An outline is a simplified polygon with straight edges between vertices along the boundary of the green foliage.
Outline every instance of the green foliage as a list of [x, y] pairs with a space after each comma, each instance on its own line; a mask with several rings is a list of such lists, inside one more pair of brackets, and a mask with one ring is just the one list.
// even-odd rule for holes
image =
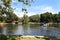
[[7, 40], [7, 37], [4, 35], [0, 34], [0, 40]]
[[58, 14], [54, 14], [47, 12], [40, 15], [40, 22], [54, 22], [59, 23], [60, 21], [60, 17], [58, 12]]
[[[12, 1], [13, 0], [1, 0], [0, 2], [4, 2], [0, 5], [0, 21], [4, 21], [10, 23], [14, 21], [17, 21], [18, 19], [18, 17], [13, 13], [13, 9], [10, 4]], [[3, 5], [3, 6], [2, 7], [2, 5]]]
[[[0, 22], [3, 22], [4, 21], [9, 23], [15, 21], [20, 21], [24, 23], [25, 24], [29, 22], [27, 21], [34, 22], [55, 22], [59, 23], [60, 21], [60, 12], [57, 14], [53, 14], [49, 12], [46, 12], [42, 14], [41, 13], [39, 17], [39, 15], [35, 15], [28, 17], [28, 15], [24, 14], [23, 18], [19, 18], [18, 20], [18, 18], [13, 12], [13, 7], [12, 9], [11, 4], [12, 0], [0, 0], [0, 2], [4, 2], [0, 5]], [[18, 2], [22, 2], [23, 4], [27, 6], [28, 4], [28, 6], [32, 4], [30, 3], [34, 1], [35, 0], [17, 0]], [[22, 8], [22, 12], [28, 13], [26, 8]], [[3, 5], [3, 6], [2, 7], [2, 5]]]
[[30, 3], [34, 1], [32, 0], [19, 0], [17, 1], [21, 2], [26, 5], [30, 6]]
[[4, 6], [9, 7], [10, 7], [10, 4], [12, 0], [0, 0], [2, 1]]
[[51, 22], [52, 20], [52, 13], [47, 12], [40, 15], [40, 22]]
[[29, 20], [29, 16], [28, 18], [27, 14], [24, 14], [23, 19], [23, 24], [27, 24]]
[[53, 14], [50, 12], [47, 12], [40, 14], [40, 16], [38, 15], [34, 15], [29, 17], [29, 22], [43, 22], [41, 23], [47, 22], [45, 23], [50, 22], [54, 22], [59, 23], [60, 21], [60, 15], [59, 17], [60, 13], [60, 12], [57, 14]]
[[[36, 38], [36, 37], [21, 37], [21, 36], [13, 36], [13, 35], [10, 36], [10, 35], [9, 36], [5, 36], [5, 35], [0, 35], [0, 38], [1, 40], [47, 40], [45, 38], [41, 38], [39, 37], [39, 38]], [[47, 39], [49, 39], [47, 38]]]
[[53, 22], [58, 22], [59, 23], [60, 22], [60, 18], [59, 14], [54, 14], [53, 17]]
[[18, 22], [22, 22], [23, 19], [22, 18], [18, 18]]
[[[9, 23], [15, 21], [19, 20], [18, 19], [18, 18], [13, 12], [13, 8], [11, 6], [12, 0], [0, 0], [0, 2], [4, 2], [0, 5], [0, 21], [4, 21]], [[28, 7], [33, 0], [17, 0], [18, 2], [22, 2], [23, 4], [27, 6], [28, 4]], [[22, 13], [24, 10], [27, 14], [28, 13], [26, 8], [22, 8]], [[28, 18], [25, 18], [28, 16], [24, 16], [23, 20], [26, 19], [24, 20], [28, 20]], [[27, 22], [24, 21], [26, 24]], [[5, 15], [7, 16], [2, 16]], [[2, 5], [3, 5], [3, 6], [2, 7]]]
[[30, 20], [28, 21], [33, 22], [40, 22], [40, 17], [37, 13], [37, 15], [30, 16], [29, 18]]

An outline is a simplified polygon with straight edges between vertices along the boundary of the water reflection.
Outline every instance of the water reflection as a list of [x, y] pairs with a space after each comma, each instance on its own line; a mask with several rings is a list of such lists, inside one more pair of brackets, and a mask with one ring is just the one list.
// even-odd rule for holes
[[26, 35], [29, 35], [30, 33], [30, 28], [29, 24], [24, 24], [22, 25], [23, 27], [24, 33], [22, 34]]
[[41, 35], [47, 36], [51, 36], [52, 30], [50, 27], [46, 26], [47, 27], [42, 27], [41, 32], [43, 33]]
[[20, 25], [7, 24], [5, 26], [0, 28], [0, 33], [4, 34], [5, 35], [43, 35], [47, 36], [45, 35], [50, 36], [59, 36], [60, 34], [60, 28], [58, 27], [53, 27], [47, 26], [43, 27], [45, 26], [40, 26], [40, 24], [26, 24], [22, 25], [18, 24]]
[[13, 32], [17, 29], [17, 25], [11, 24], [6, 24], [4, 29], [3, 30], [3, 34], [5, 31], [5, 35], [11, 35], [15, 33]]
[[33, 35], [37, 35], [35, 34], [40, 35], [40, 24], [34, 24], [36, 25], [32, 24], [30, 26], [30, 34]]
[[60, 34], [59, 35], [60, 31], [59, 29], [58, 31], [59, 28], [57, 26], [57, 29], [55, 25], [54, 24], [55, 27], [44, 25], [41, 26], [42, 29], [41, 30], [42, 34], [40, 35], [49, 36], [59, 36]]
[[3, 31], [1, 30], [4, 28], [0, 27], [0, 35]]
[[23, 35], [24, 29], [23, 31], [23, 26], [22, 25], [18, 25], [15, 31], [14, 30], [14, 35]]

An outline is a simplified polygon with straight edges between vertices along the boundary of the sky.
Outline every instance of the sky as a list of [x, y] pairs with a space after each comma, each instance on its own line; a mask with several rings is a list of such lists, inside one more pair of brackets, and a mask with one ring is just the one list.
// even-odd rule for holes
[[[28, 14], [27, 15], [29, 16], [37, 14], [40, 14], [45, 12], [49, 12], [56, 13], [60, 12], [60, 0], [33, 0], [35, 1], [31, 3], [31, 6], [25, 6], [25, 7], [28, 11]], [[14, 9], [14, 13], [19, 17], [21, 17], [25, 14], [20, 10], [23, 8], [24, 8], [24, 4], [23, 6], [22, 2], [18, 2], [17, 0], [13, 0], [11, 4], [11, 7], [16, 9]]]

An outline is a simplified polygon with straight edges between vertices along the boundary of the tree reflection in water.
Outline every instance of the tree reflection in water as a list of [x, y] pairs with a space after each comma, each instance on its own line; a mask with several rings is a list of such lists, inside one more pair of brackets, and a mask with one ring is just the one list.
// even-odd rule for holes
[[6, 25], [7, 29], [7, 35], [9, 35], [14, 34], [15, 30], [16, 30], [18, 25], [16, 24], [8, 24]]
[[41, 26], [42, 30], [41, 33], [42, 31], [42, 35], [46, 36], [50, 36], [52, 31], [52, 29], [50, 29], [50, 27], [44, 24], [44, 25]]
[[23, 28], [24, 34], [23, 32], [24, 35], [28, 35], [29, 31], [28, 33], [29, 27], [29, 26], [30, 25], [26, 24], [21, 25], [23, 26]]
[[0, 34], [2, 34], [2, 29], [4, 28], [0, 27]]

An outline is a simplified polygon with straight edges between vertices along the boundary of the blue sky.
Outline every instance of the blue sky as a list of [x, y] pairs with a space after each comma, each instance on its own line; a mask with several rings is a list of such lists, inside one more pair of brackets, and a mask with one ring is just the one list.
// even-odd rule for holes
[[[27, 15], [29, 16], [42, 13], [45, 12], [49, 11], [48, 12], [56, 13], [60, 11], [60, 0], [34, 0], [33, 4], [32, 2], [31, 5], [32, 6], [28, 6], [26, 7], [28, 11], [28, 14]], [[17, 1], [18, 0], [13, 0], [13, 2], [11, 4], [12, 7], [17, 9], [14, 10], [14, 12], [17, 16], [21, 17], [25, 14], [20, 10], [23, 8], [23, 4]]]

